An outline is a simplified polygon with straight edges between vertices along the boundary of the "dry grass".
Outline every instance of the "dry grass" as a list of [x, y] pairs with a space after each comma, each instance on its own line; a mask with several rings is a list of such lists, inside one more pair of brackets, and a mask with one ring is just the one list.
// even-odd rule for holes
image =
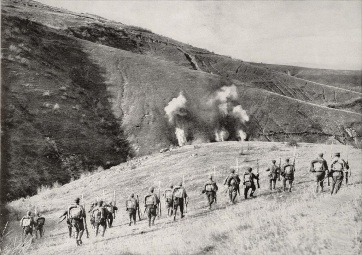
[[[314, 194], [312, 177], [308, 174], [309, 162], [320, 150], [324, 151], [329, 146], [299, 143], [296, 162], [297, 170], [295, 185], [292, 193], [272, 192], [268, 190], [267, 172], [264, 171], [277, 152], [271, 149], [277, 145], [280, 149], [277, 155], [283, 158], [292, 156], [293, 148], [285, 144], [252, 142], [253, 150], [248, 151], [248, 155], [238, 156], [239, 142], [227, 142], [225, 143], [203, 144], [198, 150], [198, 157], [190, 157], [194, 152], [193, 146], [188, 146], [164, 153], [136, 159], [129, 163], [122, 164], [109, 170], [103, 171], [27, 199], [15, 201], [9, 204], [18, 210], [36, 206], [45, 213], [47, 220], [45, 240], [38, 240], [30, 247], [29, 254], [179, 254], [325, 254], [335, 250], [339, 254], [343, 253], [356, 254], [360, 242], [358, 238], [361, 209], [361, 173], [359, 167], [362, 159], [358, 150], [350, 149], [349, 157], [353, 175], [353, 185], [343, 186], [341, 192], [335, 196], [330, 196], [328, 192], [321, 194]], [[181, 221], [173, 223], [171, 219], [164, 216], [156, 222], [156, 227], [149, 229], [146, 222], [142, 221], [131, 227], [126, 226], [127, 216], [123, 211], [123, 205], [130, 192], [134, 192], [142, 198], [151, 184], [157, 186], [160, 179], [162, 188], [181, 180], [183, 175], [190, 199], [187, 216]], [[95, 238], [92, 229], [90, 239], [84, 238], [84, 246], [76, 248], [74, 239], [67, 239], [65, 223], [56, 224], [57, 218], [75, 197], [84, 194], [87, 208], [97, 195], [102, 199], [102, 193], [105, 189], [105, 199], [111, 201], [113, 189], [117, 190], [117, 204], [120, 208], [113, 228], [108, 229], [104, 238], [99, 237]], [[239, 203], [233, 206], [229, 206], [221, 183], [228, 173], [230, 165], [234, 165], [237, 156], [241, 166], [255, 165], [254, 158], [260, 158], [261, 189], [257, 191], [257, 199], [247, 200], [238, 197]], [[210, 212], [206, 208], [206, 198], [199, 194], [208, 174], [212, 173], [214, 165], [216, 169], [216, 179], [220, 189], [216, 209]], [[334, 148], [343, 152], [343, 145]], [[14, 232], [19, 228], [13, 223]], [[53, 194], [51, 200], [48, 199], [49, 193]], [[138, 168], [131, 169], [136, 163]], [[277, 182], [279, 189], [282, 182]]]

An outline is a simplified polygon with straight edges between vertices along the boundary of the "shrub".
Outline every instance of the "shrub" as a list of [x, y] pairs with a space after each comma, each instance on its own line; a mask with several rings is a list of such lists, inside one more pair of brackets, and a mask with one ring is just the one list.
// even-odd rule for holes
[[294, 140], [291, 140], [288, 142], [288, 146], [294, 147], [294, 146], [298, 147], [299, 146], [297, 141], [293, 139]]

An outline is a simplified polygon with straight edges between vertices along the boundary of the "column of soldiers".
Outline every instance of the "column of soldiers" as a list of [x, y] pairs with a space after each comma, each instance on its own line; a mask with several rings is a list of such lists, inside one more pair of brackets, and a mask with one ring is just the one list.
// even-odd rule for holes
[[[332, 183], [331, 194], [338, 192], [341, 187], [344, 176], [346, 176], [346, 184], [348, 184], [348, 162], [346, 162], [340, 157], [340, 153], [335, 153], [335, 157], [332, 160], [329, 171], [327, 162], [323, 157], [323, 153], [319, 153], [317, 158], [311, 161], [310, 171], [314, 173], [315, 181], [315, 192], [323, 192], [324, 180], [328, 178], [332, 178]], [[235, 204], [237, 195], [240, 194], [240, 186], [242, 183], [244, 190], [244, 198], [253, 198], [256, 190], [255, 181], [259, 182], [259, 173], [255, 174], [251, 167], [246, 167], [242, 177], [235, 173], [235, 169], [231, 169], [230, 173], [226, 178], [224, 183], [230, 204]], [[66, 219], [69, 232], [69, 237], [72, 237], [72, 229], [75, 228], [75, 237], [77, 245], [81, 245], [84, 231], [89, 235], [86, 223], [86, 212], [84, 206], [80, 205], [80, 199], [76, 198], [74, 202], [68, 208], [60, 217], [60, 222]], [[89, 211], [91, 224], [97, 237], [100, 227], [102, 237], [104, 236], [107, 226], [111, 227], [116, 212], [118, 208], [111, 203], [106, 204], [99, 200], [98, 202], [92, 203]], [[177, 185], [172, 185], [163, 192], [167, 211], [167, 216], [176, 220], [177, 211], [181, 212], [179, 217], [183, 218], [189, 199], [182, 182]], [[269, 179], [269, 190], [276, 190], [276, 182], [283, 177], [283, 190], [291, 192], [294, 179], [295, 167], [295, 158], [292, 164], [288, 158], [282, 166], [280, 160], [279, 165], [276, 165], [276, 160], [272, 160], [271, 166], [266, 169]], [[150, 187], [148, 192], [144, 198], [144, 215], [147, 215], [149, 228], [154, 225], [156, 217], [161, 215], [160, 189], [158, 196], [155, 192], [154, 187]], [[29, 211], [21, 220], [20, 224], [23, 228], [23, 240], [26, 235], [32, 235], [33, 229], [40, 233], [40, 238], [44, 234], [44, 219], [38, 212], [36, 220]], [[211, 174], [202, 189], [202, 194], [206, 194], [208, 205], [208, 209], [212, 210], [212, 205], [217, 203], [217, 197], [218, 187]], [[126, 208], [129, 218], [129, 226], [136, 223], [137, 214], [140, 221], [140, 201], [132, 193], [126, 201]]]

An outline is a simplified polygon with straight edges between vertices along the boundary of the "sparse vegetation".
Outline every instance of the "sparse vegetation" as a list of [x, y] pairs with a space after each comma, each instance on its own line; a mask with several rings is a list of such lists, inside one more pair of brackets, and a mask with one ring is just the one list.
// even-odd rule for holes
[[290, 140], [289, 142], [288, 140], [288, 144], [287, 142], [288, 146], [293, 147], [298, 147], [299, 145], [297, 141], [295, 140]]

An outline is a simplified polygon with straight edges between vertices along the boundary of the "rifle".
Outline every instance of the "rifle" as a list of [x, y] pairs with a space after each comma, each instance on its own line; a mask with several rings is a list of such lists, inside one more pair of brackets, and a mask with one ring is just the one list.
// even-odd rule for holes
[[[159, 213], [158, 218], [162, 217], [161, 216], [162, 211], [161, 208], [161, 200], [159, 202]], [[160, 184], [161, 186], [161, 182], [159, 180], [159, 199], [162, 199], [160, 197], [160, 192], [161, 188]]]
[[278, 179], [278, 181], [281, 181], [281, 159], [280, 157], [279, 166]]
[[[112, 206], [116, 207], [116, 192], [114, 189], [114, 205]], [[112, 208], [113, 212], [113, 217], [115, 220], [116, 216], [116, 210], [113, 209], [115, 208]]]
[[257, 183], [257, 187], [260, 188], [259, 179], [259, 159], [257, 159], [257, 176], [258, 174]]
[[139, 203], [139, 197], [137, 194], [136, 198], [137, 196], [137, 214], [138, 212], [139, 221], [141, 221], [140, 213], [140, 209], [139, 206], [140, 208]]

